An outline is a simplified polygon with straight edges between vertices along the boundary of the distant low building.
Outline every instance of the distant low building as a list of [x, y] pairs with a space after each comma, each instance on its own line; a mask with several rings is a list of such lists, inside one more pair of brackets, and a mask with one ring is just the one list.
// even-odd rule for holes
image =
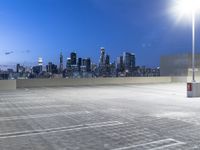
[[3, 71], [1, 72], [0, 73], [0, 80], [8, 80], [9, 78], [9, 73], [7, 71]]
[[42, 73], [42, 66], [38, 66], [40, 65], [36, 66], [33, 66], [32, 68], [32, 72], [38, 75], [41, 71]]
[[[172, 55], [162, 56], [160, 59], [160, 75], [163, 76], [186, 76], [191, 75], [192, 61], [192, 54], [188, 53], [183, 53], [185, 54], [180, 54]], [[199, 54], [195, 54], [195, 66], [196, 74], [199, 75], [200, 75], [200, 54], [198, 53]]]

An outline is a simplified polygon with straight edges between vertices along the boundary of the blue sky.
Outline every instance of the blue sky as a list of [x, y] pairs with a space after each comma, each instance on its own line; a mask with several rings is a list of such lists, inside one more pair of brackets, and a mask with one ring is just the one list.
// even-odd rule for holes
[[[183, 19], [178, 22], [176, 17], [170, 12], [175, 0], [0, 0], [0, 64], [23, 63], [27, 64], [36, 63], [38, 57], [43, 57], [44, 62], [52, 61], [58, 63], [60, 50], [62, 51], [66, 60], [71, 51], [76, 51], [80, 57], [91, 57], [94, 62], [98, 62], [100, 53], [100, 47], [105, 47], [107, 53], [111, 55], [112, 62], [124, 51], [135, 52], [137, 65], [144, 65], [154, 67], [159, 66], [159, 60], [161, 55], [185, 52], [190, 52], [191, 48], [191, 24], [187, 19]], [[198, 34], [200, 33], [197, 27], [197, 40], [200, 41]], [[197, 49], [200, 47], [199, 42], [197, 42]], [[197, 25], [199, 20], [197, 17]]]

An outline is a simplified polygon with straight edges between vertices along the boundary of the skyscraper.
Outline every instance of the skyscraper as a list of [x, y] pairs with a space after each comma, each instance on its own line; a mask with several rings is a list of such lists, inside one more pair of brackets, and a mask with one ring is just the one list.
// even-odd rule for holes
[[90, 58], [86, 58], [86, 71], [89, 72], [91, 71], [91, 59]]
[[99, 76], [105, 76], [103, 77], [110, 76], [110, 56], [108, 55], [106, 55], [105, 50], [102, 46], [101, 49], [100, 59], [99, 68]]
[[136, 66], [136, 61], [135, 54], [133, 53], [131, 53], [131, 67], [133, 70]]
[[125, 72], [129, 74], [133, 72], [133, 70], [135, 67], [135, 54], [127, 52], [124, 52], [123, 55], [123, 61]]
[[82, 70], [81, 69], [82, 63], [82, 58], [78, 58], [78, 65], [77, 63], [78, 67], [78, 71]]
[[51, 63], [50, 61], [46, 67], [47, 72], [52, 73], [52, 61]]
[[17, 64], [16, 68], [16, 72], [19, 73], [20, 69], [20, 64]]
[[108, 55], [106, 55], [105, 60], [105, 64], [106, 66], [110, 65], [110, 56]]
[[57, 65], [56, 65], [51, 62], [50, 61], [46, 67], [47, 71], [48, 72], [53, 74], [57, 74], [58, 72], [58, 70]]
[[108, 78], [110, 75], [110, 70], [111, 72], [110, 65], [110, 56], [108, 55], [106, 55], [105, 60], [105, 73]]
[[72, 75], [72, 71], [71, 58], [67, 58], [66, 64], [66, 68], [65, 75], [67, 77], [71, 77]]
[[59, 72], [62, 73], [63, 71], [63, 56], [61, 51], [60, 56], [60, 63]]
[[25, 67], [24, 67], [19, 64], [17, 64], [16, 67], [16, 72], [19, 73], [25, 73]]
[[119, 56], [121, 57], [117, 57], [116, 68], [117, 68], [117, 72], [123, 72], [124, 70], [123, 60], [123, 56]]
[[43, 66], [43, 60], [40, 56], [38, 59], [38, 66]]
[[66, 67], [68, 69], [72, 68], [71, 67], [71, 58], [67, 58]]
[[104, 47], [101, 47], [100, 61], [100, 66], [104, 66], [105, 64], [105, 51]]
[[43, 59], [40, 57], [39, 56], [38, 61], [39, 72], [42, 72], [43, 70]]
[[71, 52], [71, 65], [76, 65], [77, 63], [76, 64], [77, 60], [77, 54], [75, 52]]

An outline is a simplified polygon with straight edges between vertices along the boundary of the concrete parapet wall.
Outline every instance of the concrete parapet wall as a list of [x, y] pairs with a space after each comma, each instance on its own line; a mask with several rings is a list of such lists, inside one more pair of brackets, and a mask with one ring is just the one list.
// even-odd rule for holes
[[[190, 82], [192, 81], [192, 76], [173, 76], [175, 77], [171, 77], [172, 82], [174, 83], [179, 82], [183, 82], [181, 83], [185, 82], [183, 83]], [[195, 80], [196, 82], [200, 82], [200, 76], [196, 75], [198, 76], [195, 76]]]
[[16, 80], [0, 80], [0, 90], [15, 90], [16, 88]]
[[[195, 80], [196, 82], [200, 82], [200, 76], [195, 76]], [[192, 80], [192, 76], [188, 76], [187, 79], [188, 82], [191, 82]]]
[[171, 77], [172, 82], [176, 83], [177, 82], [187, 82], [188, 77], [184, 76], [175, 76]]
[[76, 79], [38, 79], [20, 80], [16, 80], [17, 88], [23, 88], [42, 87], [50, 87], [67, 86], [82, 86], [101, 85], [112, 85], [131, 84], [141, 84], [160, 83], [170, 83], [171, 81], [171, 77], [129, 77], [125, 78], [94, 78]]

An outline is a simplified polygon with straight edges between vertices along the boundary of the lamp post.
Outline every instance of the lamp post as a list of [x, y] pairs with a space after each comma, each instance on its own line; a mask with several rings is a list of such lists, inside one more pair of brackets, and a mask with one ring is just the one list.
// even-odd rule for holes
[[193, 9], [192, 16], [192, 82], [196, 82], [195, 79], [195, 15], [196, 15], [194, 10]]
[[177, 5], [176, 10], [179, 14], [184, 15], [189, 14], [189, 16], [193, 18], [191, 18], [192, 20], [192, 81], [187, 83], [187, 97], [200, 97], [200, 83], [196, 82], [195, 77], [195, 23], [196, 23], [195, 19], [197, 11], [200, 9], [200, 0], [177, 0]]
[[196, 82], [195, 77], [195, 22], [196, 24], [195, 19], [195, 17], [196, 13], [194, 9], [192, 12], [192, 82], [188, 82], [187, 85], [187, 97], [200, 97], [200, 83]]

